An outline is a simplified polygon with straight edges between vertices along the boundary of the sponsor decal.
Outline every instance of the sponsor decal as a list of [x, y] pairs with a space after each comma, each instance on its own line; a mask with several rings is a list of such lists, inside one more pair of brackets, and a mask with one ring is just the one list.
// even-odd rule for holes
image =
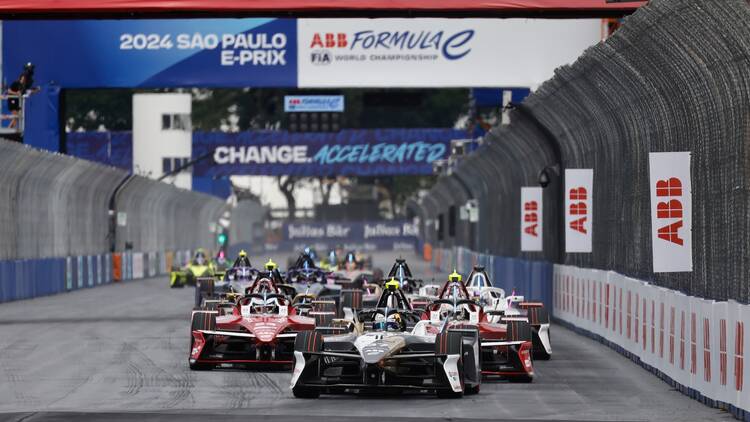
[[285, 112], [344, 112], [344, 95], [332, 95], [328, 96], [324, 95], [310, 95], [308, 96], [285, 96]]
[[692, 272], [692, 202], [690, 168], [690, 152], [649, 153], [650, 177], [651, 210], [653, 269], [654, 273], [663, 272]]
[[543, 218], [542, 205], [542, 187], [521, 187], [521, 251], [543, 251], [542, 234], [542, 222]]
[[567, 253], [592, 253], [593, 203], [592, 197], [593, 191], [593, 169], [565, 169], [565, 220], [566, 224], [565, 231], [565, 245]]

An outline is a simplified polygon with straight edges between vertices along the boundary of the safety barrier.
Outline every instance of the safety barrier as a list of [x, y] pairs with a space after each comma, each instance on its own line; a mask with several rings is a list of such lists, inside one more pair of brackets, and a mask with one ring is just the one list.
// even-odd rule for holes
[[[57, 258], [49, 258], [18, 260], [0, 260], [0, 303], [49, 295], [93, 287], [114, 282], [134, 280], [169, 274], [172, 269], [172, 263], [178, 267], [186, 265], [191, 256], [191, 250], [182, 250], [174, 252], [130, 252]], [[173, 256], [172, 260], [168, 260], [167, 256]]]
[[745, 351], [750, 350], [750, 306], [733, 301], [715, 301], [688, 295], [614, 272], [500, 257], [477, 253], [464, 248], [433, 249], [433, 266], [446, 274], [454, 269], [466, 275], [474, 265], [484, 265], [495, 286], [523, 295], [530, 299], [543, 301], [557, 322], [604, 343], [648, 370], [683, 393], [709, 406], [725, 409], [741, 420], [750, 420], [750, 395], [744, 381], [750, 380], [750, 366], [744, 363]]
[[554, 317], [604, 342], [649, 370], [685, 394], [706, 404], [731, 411], [738, 419], [750, 420], [750, 392], [745, 384], [750, 378], [750, 365], [744, 365], [744, 352], [749, 350], [750, 306], [731, 301], [714, 301], [687, 295], [613, 272], [558, 265], [554, 266]]
[[[555, 262], [582, 267], [611, 270], [700, 297], [750, 302], [750, 225], [747, 218], [750, 206], [747, 166], [748, 117], [750, 113], [750, 8], [746, 0], [653, 0], [625, 19], [622, 26], [607, 40], [589, 48], [574, 64], [557, 69], [556, 74], [510, 113], [510, 125], [495, 128], [486, 135], [479, 150], [460, 160], [448, 175], [441, 177], [428, 194], [415, 200], [411, 208], [420, 221], [422, 240], [436, 248], [466, 247], [489, 254]], [[692, 271], [654, 272], [652, 236], [649, 154], [655, 152], [690, 152], [691, 208], [691, 224], [682, 229], [691, 233]], [[566, 252], [562, 236], [564, 171], [572, 169], [593, 169], [589, 210], [591, 253]], [[541, 214], [532, 216], [542, 222], [542, 248], [521, 248], [521, 188], [540, 186], [540, 174], [546, 175]], [[470, 200], [478, 206], [478, 220], [458, 211]]]
[[[137, 279], [164, 274], [174, 266], [184, 265], [190, 258], [190, 249], [213, 245], [216, 224], [228, 205], [218, 198], [186, 190], [139, 176], [133, 176], [122, 170], [63, 155], [50, 153], [0, 139], [0, 302], [28, 298], [95, 286], [115, 281]], [[112, 243], [111, 220], [114, 216], [116, 221], [114, 253], [110, 254]], [[109, 215], [113, 198], [116, 215]]]
[[500, 287], [508, 294], [514, 291], [519, 295], [523, 295], [527, 300], [542, 301], [548, 309], [552, 309], [552, 281], [553, 265], [543, 261], [531, 261], [514, 258], [501, 257], [473, 252], [465, 248], [456, 248], [454, 249], [432, 249], [433, 266], [444, 273], [446, 279], [449, 272], [456, 270], [466, 277], [475, 265], [484, 266], [495, 287]]

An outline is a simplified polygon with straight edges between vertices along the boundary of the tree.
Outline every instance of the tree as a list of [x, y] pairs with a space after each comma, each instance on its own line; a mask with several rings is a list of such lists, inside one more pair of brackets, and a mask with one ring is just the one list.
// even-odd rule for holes
[[287, 202], [288, 216], [288, 220], [295, 220], [296, 216], [296, 200], [294, 196], [294, 191], [299, 181], [300, 181], [298, 177], [292, 176], [279, 176], [277, 179], [279, 189], [284, 196]]

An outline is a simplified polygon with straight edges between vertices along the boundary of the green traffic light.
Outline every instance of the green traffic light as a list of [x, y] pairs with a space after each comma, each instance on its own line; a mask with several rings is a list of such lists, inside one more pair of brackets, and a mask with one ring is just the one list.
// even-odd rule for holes
[[220, 245], [224, 245], [226, 242], [227, 238], [226, 234], [222, 234], [224, 233], [220, 234], [219, 234], [218, 238], [218, 242]]

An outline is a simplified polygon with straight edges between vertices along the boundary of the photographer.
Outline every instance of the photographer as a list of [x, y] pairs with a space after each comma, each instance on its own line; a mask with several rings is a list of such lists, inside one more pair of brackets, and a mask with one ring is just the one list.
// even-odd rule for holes
[[21, 97], [28, 93], [30, 94], [38, 91], [38, 88], [33, 88], [34, 65], [31, 63], [26, 63], [19, 77], [16, 81], [12, 82], [6, 93], [9, 111], [15, 116], [11, 121], [9, 127], [12, 128], [16, 127], [18, 120], [18, 116], [21, 111]]

